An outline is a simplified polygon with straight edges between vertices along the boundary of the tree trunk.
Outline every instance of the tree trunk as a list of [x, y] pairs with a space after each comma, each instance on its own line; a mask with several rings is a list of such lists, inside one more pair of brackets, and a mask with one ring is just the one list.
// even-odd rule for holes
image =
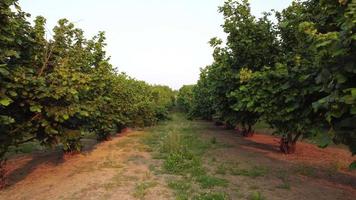
[[243, 125], [242, 136], [245, 137], [252, 137], [253, 135], [252, 126], [250, 125], [249, 124], [247, 129], [245, 125]]
[[222, 126], [223, 124], [224, 123], [220, 121], [216, 121], [215, 124], [215, 126]]
[[234, 125], [230, 124], [232, 123], [226, 122], [225, 125], [225, 129], [230, 130], [234, 129], [235, 128]]
[[296, 145], [297, 141], [302, 134], [301, 133], [297, 133], [295, 137], [293, 139], [293, 135], [290, 133], [288, 133], [286, 137], [285, 135], [281, 138], [280, 143], [280, 151], [286, 154], [291, 154], [295, 153], [296, 149]]
[[4, 188], [5, 188], [6, 184], [6, 160], [0, 160], [0, 190]]

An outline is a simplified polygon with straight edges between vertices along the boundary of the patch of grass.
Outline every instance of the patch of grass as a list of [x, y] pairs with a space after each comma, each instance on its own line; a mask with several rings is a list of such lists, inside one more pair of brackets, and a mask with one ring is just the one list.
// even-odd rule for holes
[[134, 132], [127, 135], [126, 137], [132, 137], [133, 138], [138, 137], [142, 137], [143, 136], [143, 132], [136, 131], [138, 132]]
[[166, 136], [162, 138], [160, 145], [160, 152], [169, 154], [181, 152], [180, 151], [185, 148], [182, 140], [182, 136], [179, 134], [175, 132], [171, 132], [166, 135]]
[[149, 166], [149, 170], [155, 175], [161, 174], [162, 172], [157, 165], [150, 164]]
[[216, 137], [212, 137], [210, 140], [211, 144], [217, 144], [217, 140]]
[[259, 189], [259, 186], [255, 185], [250, 185], [249, 188], [251, 190], [255, 190]]
[[244, 199], [244, 195], [240, 190], [240, 188], [236, 188], [234, 189], [235, 195], [236, 198], [237, 196], [237, 199]]
[[132, 162], [136, 164], [145, 163], [146, 161], [145, 157], [144, 157], [141, 155], [130, 155], [132, 156], [128, 157], [127, 162]]
[[186, 173], [190, 171], [195, 168], [199, 167], [201, 164], [200, 160], [195, 157], [192, 153], [188, 152], [179, 152], [177, 153], [171, 153], [164, 161], [163, 167], [167, 173], [176, 174], [181, 174], [184, 172]]
[[227, 172], [229, 168], [228, 167], [225, 163], [222, 163], [218, 165], [216, 170], [215, 173], [218, 174], [225, 175]]
[[193, 200], [225, 200], [229, 199], [228, 195], [224, 193], [218, 192], [207, 192], [205, 193], [201, 193], [193, 197]]
[[124, 138], [126, 139], [123, 139], [116, 143], [115, 146], [121, 148], [126, 147], [128, 144], [132, 143], [132, 139]]
[[106, 183], [102, 185], [103, 188], [108, 191], [114, 188], [122, 186], [125, 183], [123, 182], [129, 181], [138, 180], [138, 178], [133, 176], [127, 176], [123, 175], [123, 171], [121, 169], [116, 175], [111, 178], [110, 182]]
[[284, 180], [281, 184], [276, 187], [277, 188], [281, 189], [290, 190], [291, 188], [290, 183], [288, 182], [284, 182]]
[[[182, 200], [194, 199], [214, 199], [218, 200], [223, 199], [227, 199], [227, 195], [220, 193], [200, 193], [200, 189], [211, 188], [217, 186], [225, 186], [228, 184], [228, 180], [208, 176], [202, 162], [202, 157], [208, 149], [216, 148], [219, 144], [215, 137], [207, 140], [200, 138], [196, 133], [201, 129], [201, 125], [194, 124], [190, 121], [186, 120], [185, 116], [179, 113], [174, 113], [172, 116], [172, 120], [161, 124], [151, 129], [149, 134], [142, 137], [142, 141], [153, 149], [152, 156], [156, 159], [162, 159], [163, 161], [161, 172], [174, 175], [178, 175], [177, 180], [173, 180], [167, 181], [168, 186], [175, 191], [174, 193], [177, 199]], [[198, 191], [194, 190], [199, 189]]]
[[211, 188], [217, 186], [226, 186], [228, 185], [228, 181], [224, 179], [219, 178], [206, 175], [201, 176], [197, 177], [196, 181], [200, 184], [202, 188]]
[[230, 172], [231, 172], [231, 176], [232, 175], [246, 176], [254, 178], [261, 176], [265, 176], [268, 172], [269, 170], [265, 167], [257, 166], [252, 167], [247, 169], [236, 168], [232, 168]]
[[185, 180], [172, 180], [168, 182], [168, 186], [172, 189], [179, 191], [187, 191], [192, 188], [190, 187], [192, 186], [190, 182], [188, 180], [184, 179]]
[[208, 149], [212, 147], [211, 143], [207, 141], [201, 139], [196, 136], [198, 135], [190, 134], [184, 136], [184, 140], [183, 141], [186, 146], [186, 148], [190, 150], [193, 153], [198, 156], [202, 156], [206, 151]]
[[123, 166], [117, 162], [116, 162], [109, 158], [106, 158], [104, 162], [100, 164], [100, 168], [122, 168]]
[[234, 145], [226, 143], [219, 143], [215, 146], [218, 148], [230, 148], [234, 147]]
[[266, 198], [260, 193], [262, 192], [253, 192], [249, 197], [248, 199], [251, 200], [265, 200]]
[[114, 176], [111, 180], [113, 182], [117, 185], [121, 185], [121, 183], [128, 181], [134, 181], [138, 180], [138, 177], [134, 176], [126, 176], [121, 173], [118, 173], [118, 174]]
[[116, 187], [120, 186], [120, 184], [117, 184], [113, 182], [109, 182], [102, 185], [102, 187], [107, 191], [109, 191]]
[[294, 170], [295, 172], [295, 173], [306, 176], [310, 177], [315, 176], [316, 170], [316, 169], [310, 166], [303, 164], [299, 164], [301, 165], [297, 165]]
[[156, 186], [157, 184], [157, 182], [149, 181], [148, 182], [144, 182], [136, 184], [136, 187], [135, 185], [133, 196], [136, 198], [142, 199], [147, 193], [148, 189], [149, 189]]
[[175, 190], [176, 199], [181, 200], [185, 200], [189, 199], [189, 197], [191, 193], [192, 184], [189, 180], [185, 179], [181, 179], [183, 180], [172, 180], [168, 182], [168, 187], [174, 190]]
[[88, 162], [86, 162], [82, 165], [73, 167], [76, 169], [68, 176], [74, 176], [76, 174], [85, 173], [89, 173], [98, 169], [97, 168], [96, 162], [92, 161]]
[[154, 150], [152, 148], [146, 145], [139, 145], [135, 147], [138, 151], [143, 152], [151, 152]]
[[141, 137], [141, 142], [146, 145], [152, 148], [156, 146], [158, 143], [159, 145], [159, 139], [162, 134], [158, 132], [152, 131], [151, 129], [150, 133], [146, 134]]
[[283, 170], [279, 170], [277, 176], [280, 180], [281, 178], [282, 183], [275, 188], [290, 190], [291, 188], [291, 186], [289, 182], [289, 177], [288, 172]]
[[152, 155], [152, 159], [160, 160], [168, 158], [167, 157], [167, 155], [165, 154], [160, 153], [156, 152], [154, 152], [150, 155]]
[[7, 155], [14, 155], [20, 153], [26, 154], [31, 153], [34, 151], [39, 150], [44, 150], [45, 148], [41, 146], [39, 142], [35, 141], [34, 142], [30, 142], [22, 144], [17, 147], [11, 147], [8, 152]]
[[253, 129], [259, 132], [271, 134], [272, 135], [275, 131], [275, 129], [271, 128], [270, 127], [267, 122], [263, 121], [258, 121], [253, 127]]

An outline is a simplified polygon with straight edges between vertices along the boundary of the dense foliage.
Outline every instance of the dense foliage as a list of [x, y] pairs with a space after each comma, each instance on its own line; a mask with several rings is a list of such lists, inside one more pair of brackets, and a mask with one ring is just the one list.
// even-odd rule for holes
[[61, 19], [53, 30], [53, 38], [46, 39], [45, 28], [46, 19], [42, 17], [37, 17], [32, 25], [28, 20], [29, 14], [22, 11], [16, 0], [6, 0], [0, 2], [0, 130], [0, 160], [4, 159], [9, 147], [36, 140], [45, 145], [63, 144], [64, 150], [68, 152], [77, 151], [81, 149], [80, 139], [84, 133], [95, 133], [99, 140], [105, 140], [125, 127], [149, 126], [155, 124], [158, 120], [165, 119], [169, 108], [173, 107], [175, 95], [171, 89], [165, 86], [152, 86], [142, 81], [138, 81], [116, 71], [110, 63], [105, 51], [105, 36], [102, 32], [90, 39], [85, 38], [82, 30], [77, 28], [66, 19]]
[[192, 101], [193, 95], [193, 91], [192, 91], [194, 86], [192, 85], [183, 85], [179, 90], [177, 96], [177, 106], [181, 111], [188, 112], [191, 108]]
[[325, 147], [332, 141], [347, 144], [352, 152], [356, 154], [356, 93], [355, 42], [356, 2], [349, 0], [317, 0], [295, 1], [288, 7], [280, 12], [273, 12], [277, 19], [277, 24], [272, 23], [269, 19], [271, 14], [265, 13], [262, 18], [256, 19], [251, 13], [248, 0], [227, 0], [219, 10], [224, 16], [225, 21], [223, 28], [227, 35], [225, 45], [220, 39], [214, 38], [209, 42], [214, 49], [214, 63], [202, 70], [200, 79], [193, 89], [193, 96], [190, 113], [195, 117], [199, 117], [207, 119], [214, 118], [222, 121], [230, 127], [240, 126], [244, 135], [251, 135], [253, 125], [259, 120], [263, 120], [283, 136], [281, 140], [281, 150], [287, 153], [293, 153], [298, 138], [312, 136], [317, 138], [321, 147]]

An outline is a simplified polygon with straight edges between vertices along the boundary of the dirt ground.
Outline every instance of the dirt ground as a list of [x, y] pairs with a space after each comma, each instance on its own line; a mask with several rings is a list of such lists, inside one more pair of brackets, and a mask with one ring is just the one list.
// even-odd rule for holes
[[[8, 162], [9, 186], [8, 188], [0, 192], [0, 199], [9, 199], [13, 200], [28, 199], [44, 200], [53, 199], [116, 199], [124, 200], [129, 199], [140, 199], [142, 195], [147, 199], [168, 199], [172, 198], [171, 192], [166, 188], [163, 180], [157, 176], [153, 176], [149, 169], [150, 162], [157, 162], [150, 158], [150, 154], [145, 150], [145, 146], [138, 143], [138, 135], [144, 134], [143, 132], [136, 131], [129, 132], [114, 138], [110, 141], [95, 145], [91, 144], [82, 154], [78, 155], [68, 156], [64, 158], [61, 152], [40, 153], [36, 155], [30, 155], [19, 157]], [[144, 187], [152, 187], [147, 194]], [[86, 143], [94, 143], [90, 141]]]
[[[64, 157], [60, 151], [42, 152], [19, 156], [8, 161], [8, 187], [0, 192], [0, 199], [22, 200], [27, 199], [45, 200], [50, 199], [118, 199], [122, 200], [131, 199], [175, 199], [174, 192], [167, 186], [166, 175], [154, 172], [151, 166], [158, 166], [162, 161], [152, 158], [152, 149], [142, 143], [140, 137], [149, 133], [145, 131], [129, 131], [106, 142], [97, 144], [92, 140], [85, 141], [86, 145], [85, 151], [81, 154]], [[251, 138], [242, 138], [233, 131], [225, 130], [221, 127], [215, 127], [211, 122], [193, 121], [197, 128], [195, 133], [207, 140], [215, 139], [225, 147], [210, 149], [203, 156], [204, 165], [210, 173], [229, 181], [228, 187], [220, 188], [232, 199], [250, 199], [249, 194], [253, 191], [261, 192], [265, 199], [312, 199], [341, 199], [356, 199], [356, 173], [348, 171], [347, 167], [354, 159], [347, 150], [335, 148], [320, 149], [310, 144], [299, 142], [296, 154], [290, 155], [281, 154], [278, 150], [278, 139], [270, 135], [258, 134]], [[244, 168], [263, 167], [263, 176], [243, 176], [224, 172], [226, 166], [238, 166]]]
[[[248, 167], [255, 166], [264, 166], [268, 173], [262, 177], [251, 178], [236, 176], [222, 176], [229, 180], [237, 189], [237, 193], [231, 192], [233, 199], [246, 199], [240, 195], [249, 192], [245, 190], [256, 190], [261, 191], [266, 199], [293, 199], [297, 200], [302, 199], [312, 200], [317, 199], [329, 200], [342, 199], [356, 199], [356, 173], [348, 170], [348, 165], [355, 159], [348, 150], [339, 148], [332, 148], [320, 149], [314, 145], [303, 142], [298, 142], [297, 146], [297, 150], [295, 154], [287, 155], [280, 153], [279, 148], [278, 138], [270, 135], [260, 134], [256, 134], [250, 138], [244, 138], [238, 135], [233, 131], [227, 131], [220, 127], [212, 127], [203, 134], [204, 137], [216, 137], [218, 141], [222, 141], [227, 144], [231, 145], [231, 148], [221, 149], [209, 152], [206, 156], [216, 158], [216, 162], [236, 162], [243, 166], [246, 162]], [[206, 164], [211, 166], [211, 162]]]

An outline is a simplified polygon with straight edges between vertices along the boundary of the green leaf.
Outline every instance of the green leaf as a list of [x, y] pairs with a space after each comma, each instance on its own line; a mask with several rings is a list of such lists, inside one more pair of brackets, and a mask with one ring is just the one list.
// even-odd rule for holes
[[1, 68], [0, 66], [0, 74], [2, 74], [4, 76], [8, 76], [10, 74], [8, 70], [4, 68]]
[[13, 102], [12, 99], [11, 99], [7, 97], [0, 99], [0, 104], [4, 106], [8, 106], [9, 105]]
[[351, 88], [351, 94], [353, 98], [356, 98], [356, 88]]
[[14, 119], [11, 117], [4, 115], [0, 115], [0, 123], [5, 125], [9, 125], [10, 124], [15, 123], [15, 119]]
[[332, 135], [334, 134], [333, 130], [329, 130], [329, 132], [326, 132], [322, 130], [320, 130], [317, 132], [316, 141], [319, 148], [326, 148], [331, 142], [332, 144]]
[[89, 115], [90, 114], [86, 111], [81, 111], [78, 113], [82, 116], [88, 117]]
[[356, 169], [356, 161], [354, 161], [349, 165], [349, 169], [353, 171], [354, 170]]
[[62, 116], [64, 120], [68, 120], [69, 119], [69, 115], [67, 114], [65, 114]]
[[350, 114], [355, 115], [356, 115], [356, 106], [352, 106], [350, 112]]
[[12, 97], [16, 97], [17, 95], [18, 94], [14, 91], [9, 91], [9, 93]]
[[324, 41], [316, 45], [317, 48], [329, 45], [332, 41], [333, 40], [327, 40], [325, 41]]
[[31, 112], [35, 112], [40, 113], [42, 108], [42, 106], [38, 105], [32, 105], [34, 106], [30, 106], [30, 110]]
[[347, 79], [343, 74], [339, 73], [336, 74], [336, 79], [339, 84], [345, 83], [347, 80]]
[[6, 52], [5, 50], [5, 55], [9, 57], [14, 57], [19, 58], [19, 53], [17, 51], [11, 50], [7, 50]]

